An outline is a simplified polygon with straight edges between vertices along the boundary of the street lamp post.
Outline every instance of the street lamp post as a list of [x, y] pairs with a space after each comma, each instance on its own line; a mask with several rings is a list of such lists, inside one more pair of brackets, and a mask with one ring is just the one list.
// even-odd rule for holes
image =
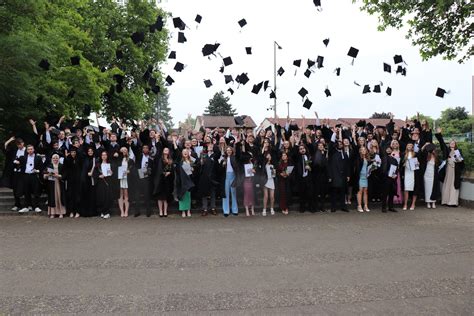
[[274, 91], [276, 96], [274, 99], [274, 103], [273, 107], [274, 113], [274, 118], [276, 118], [277, 114], [277, 96], [278, 98], [277, 92], [277, 88], [276, 79], [277, 75], [276, 62], [276, 54], [277, 48], [281, 50], [282, 48], [275, 40], [274, 42]]

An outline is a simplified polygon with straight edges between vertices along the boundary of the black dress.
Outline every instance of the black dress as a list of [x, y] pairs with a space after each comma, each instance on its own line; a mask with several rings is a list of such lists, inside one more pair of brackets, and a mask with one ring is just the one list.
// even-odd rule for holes
[[65, 168], [66, 192], [66, 208], [68, 213], [73, 212], [80, 212], [80, 203], [82, 198], [81, 193], [81, 183], [82, 165], [82, 161], [80, 157], [73, 158], [69, 155], [65, 160], [64, 166]]
[[101, 167], [101, 162], [95, 164], [96, 166], [94, 172], [94, 179], [96, 182], [96, 205], [98, 210], [103, 214], [109, 214], [112, 206], [114, 197], [112, 190], [111, 180], [114, 174], [110, 176], [106, 176], [103, 178], [98, 177], [102, 174]]
[[89, 156], [84, 159], [81, 170], [81, 190], [80, 188], [81, 196], [81, 211], [80, 213], [82, 217], [90, 217], [97, 216], [96, 207], [96, 193], [95, 180], [93, 175], [91, 176], [88, 175], [89, 172], [94, 172], [95, 167], [94, 163], [96, 162], [94, 156], [90, 157]]
[[[165, 200], [169, 202], [173, 201], [174, 177], [174, 164], [165, 165], [161, 157], [154, 160], [156, 168], [153, 180], [153, 190], [152, 195], [159, 200]], [[171, 173], [167, 176], [165, 176], [166, 171]]]

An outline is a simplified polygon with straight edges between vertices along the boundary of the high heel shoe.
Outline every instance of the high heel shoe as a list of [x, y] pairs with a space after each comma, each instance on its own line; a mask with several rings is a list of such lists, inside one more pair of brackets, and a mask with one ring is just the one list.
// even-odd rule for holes
[[362, 207], [360, 206], [357, 207], [358, 212], [359, 212], [363, 213], [364, 211]]

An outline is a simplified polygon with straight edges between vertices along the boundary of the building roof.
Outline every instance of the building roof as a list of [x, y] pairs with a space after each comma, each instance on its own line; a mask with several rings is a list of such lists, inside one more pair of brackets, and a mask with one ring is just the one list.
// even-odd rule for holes
[[[338, 124], [347, 125], [345, 126], [351, 125], [355, 125], [358, 121], [363, 120], [370, 123], [375, 126], [380, 125], [386, 125], [389, 121], [389, 119], [379, 119], [357, 118], [339, 118], [337, 119], [329, 119], [329, 126], [334, 126]], [[280, 125], [283, 126], [286, 124], [287, 120], [286, 118], [277, 118], [279, 119], [271, 118], [266, 118], [269, 122], [273, 124], [276, 122]], [[317, 119], [313, 118], [306, 118], [305, 121], [306, 125], [314, 125]], [[303, 123], [303, 118], [293, 118], [292, 120], [301, 128]], [[405, 123], [405, 121], [400, 119], [393, 119], [396, 126], [403, 126]], [[325, 119], [320, 119], [321, 125]]]
[[[341, 118], [337, 119], [342, 122], [343, 122], [344, 125], [354, 125], [361, 120], [365, 120], [368, 124], [370, 122], [373, 126], [381, 125], [385, 126], [391, 120], [387, 119], [378, 119], [358, 118]], [[400, 119], [393, 119], [393, 123], [394, 122], [396, 126], [401, 126], [405, 125], [405, 121]]]
[[[202, 127], [207, 128], [213, 128], [217, 127], [228, 128], [241, 127], [235, 123], [235, 116], [218, 116], [204, 115], [202, 116], [198, 116], [197, 119], [201, 124]], [[242, 115], [240, 116], [243, 120], [244, 124], [243, 126], [247, 128], [255, 128], [256, 125], [253, 119], [250, 116]]]

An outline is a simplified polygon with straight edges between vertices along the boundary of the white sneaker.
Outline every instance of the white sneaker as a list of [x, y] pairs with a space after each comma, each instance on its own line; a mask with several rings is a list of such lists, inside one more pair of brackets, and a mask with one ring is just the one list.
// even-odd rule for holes
[[33, 208], [30, 206], [28, 207], [29, 211], [33, 211]]
[[273, 208], [270, 209], [270, 214], [273, 215], [275, 215], [275, 212]]
[[17, 206], [15, 206], [11, 208], [12, 209], [10, 210], [15, 212], [19, 210]]
[[33, 210], [37, 213], [39, 213], [43, 211], [38, 207], [37, 207]]
[[429, 203], [427, 203], [427, 208], [430, 209], [431, 209], [431, 204]]
[[102, 212], [100, 216], [102, 218], [104, 218], [104, 214]]
[[28, 213], [29, 211], [30, 210], [26, 207], [21, 209], [17, 212], [22, 213]]
[[436, 209], [436, 204], [434, 202], [432, 205], [433, 210], [434, 209]]
[[102, 217], [105, 219], [109, 219], [110, 218], [110, 214], [106, 214]]
[[370, 212], [370, 208], [369, 210], [366, 206], [365, 211], [366, 212]]
[[267, 215], [266, 210], [267, 209], [263, 209], [262, 214], [262, 216], [266, 216]]

